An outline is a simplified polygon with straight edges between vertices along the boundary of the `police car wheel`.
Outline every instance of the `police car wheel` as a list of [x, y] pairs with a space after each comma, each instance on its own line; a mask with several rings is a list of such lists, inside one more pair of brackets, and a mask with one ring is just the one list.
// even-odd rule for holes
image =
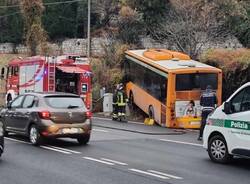
[[211, 160], [218, 163], [227, 163], [231, 160], [232, 156], [228, 153], [228, 150], [227, 145], [225, 140], [222, 136], [218, 135], [214, 135], [216, 136], [211, 137], [208, 143], [208, 153]]

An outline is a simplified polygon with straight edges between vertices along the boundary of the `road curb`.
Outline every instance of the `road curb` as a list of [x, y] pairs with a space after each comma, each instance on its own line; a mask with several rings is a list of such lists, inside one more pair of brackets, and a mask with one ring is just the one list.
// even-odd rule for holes
[[[112, 118], [99, 117], [95, 116], [91, 117], [94, 119], [103, 120], [110, 121], [111, 119]], [[143, 122], [133, 121], [127, 121], [126, 123], [136, 124], [140, 125], [144, 125], [144, 123]]]
[[[149, 135], [182, 135], [186, 133], [186, 131], [178, 130], [174, 130], [171, 132], [165, 133], [167, 132], [162, 133], [156, 132], [150, 132], [134, 130], [124, 128], [114, 127], [106, 125], [99, 125], [93, 124], [94, 127], [97, 127], [110, 129], [124, 131], [129, 132], [142, 134]], [[110, 121], [110, 119], [109, 118], [105, 118], [93, 117], [93, 119], [102, 120]], [[129, 121], [130, 122], [126, 122], [132, 124], [144, 125], [143, 123], [133, 122]]]

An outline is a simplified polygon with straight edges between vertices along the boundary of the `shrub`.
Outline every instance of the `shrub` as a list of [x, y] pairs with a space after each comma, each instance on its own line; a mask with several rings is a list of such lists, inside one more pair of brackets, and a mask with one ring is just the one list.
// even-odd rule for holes
[[208, 64], [219, 68], [222, 69], [223, 75], [223, 92], [222, 99], [223, 101], [227, 99], [235, 90], [245, 83], [250, 81], [250, 49], [210, 49], [201, 55], [200, 60], [203, 62]]

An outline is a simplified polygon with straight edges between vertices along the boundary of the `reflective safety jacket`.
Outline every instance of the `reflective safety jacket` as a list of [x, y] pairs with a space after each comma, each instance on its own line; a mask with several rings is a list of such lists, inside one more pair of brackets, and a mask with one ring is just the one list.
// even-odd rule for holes
[[117, 105], [120, 106], [125, 106], [126, 104], [126, 98], [124, 92], [120, 91], [118, 91], [117, 94]]
[[202, 107], [202, 111], [210, 111], [214, 110], [217, 104], [217, 99], [216, 95], [213, 91], [207, 90], [206, 91], [202, 93], [200, 100], [200, 104]]

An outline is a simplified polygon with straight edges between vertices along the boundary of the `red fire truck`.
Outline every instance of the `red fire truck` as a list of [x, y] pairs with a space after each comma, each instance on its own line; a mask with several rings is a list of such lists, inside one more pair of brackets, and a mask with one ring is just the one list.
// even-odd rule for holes
[[14, 99], [18, 95], [27, 92], [65, 92], [72, 93], [80, 95], [83, 99], [88, 109], [92, 108], [91, 107], [91, 70], [89, 60], [85, 58], [79, 56], [75, 56], [63, 55], [65, 56], [48, 57], [44, 57], [38, 56], [26, 58], [24, 59], [20, 58], [12, 60], [8, 63], [8, 69], [6, 87], [6, 102]]

